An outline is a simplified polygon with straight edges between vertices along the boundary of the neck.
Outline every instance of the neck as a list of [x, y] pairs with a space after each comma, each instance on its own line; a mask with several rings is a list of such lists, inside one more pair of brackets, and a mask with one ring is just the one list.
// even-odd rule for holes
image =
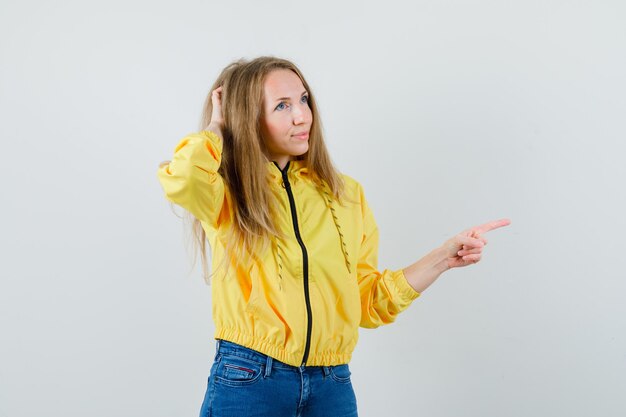
[[275, 162], [281, 170], [281, 171], [284, 170], [284, 169], [287, 164], [291, 159], [289, 156], [285, 156], [281, 157], [273, 159], [273, 162]]

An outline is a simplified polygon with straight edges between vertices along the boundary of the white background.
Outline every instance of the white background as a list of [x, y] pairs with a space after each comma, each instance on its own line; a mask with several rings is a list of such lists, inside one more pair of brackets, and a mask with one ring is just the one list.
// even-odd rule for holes
[[380, 269], [405, 267], [459, 231], [496, 218], [509, 217], [513, 225], [493, 232], [480, 264], [446, 273], [391, 325], [374, 330], [363, 330], [351, 366], [361, 416], [487, 417], [492, 416], [626, 416], [626, 283], [624, 279], [626, 108], [626, 7], [623, 1], [520, 0], [339, 2], [75, 1], [1, 1], [0, 10], [1, 213], [0, 231], [0, 417], [60, 416], [177, 417], [198, 415], [214, 350], [210, 288], [203, 283], [198, 265], [191, 271], [182, 222], [173, 214], [156, 178], [157, 163], [169, 158], [181, 137], [198, 129], [202, 103], [218, 72], [233, 59], [269, 54], [292, 59], [304, 73], [317, 97], [330, 151], [339, 169], [362, 182], [381, 231]]

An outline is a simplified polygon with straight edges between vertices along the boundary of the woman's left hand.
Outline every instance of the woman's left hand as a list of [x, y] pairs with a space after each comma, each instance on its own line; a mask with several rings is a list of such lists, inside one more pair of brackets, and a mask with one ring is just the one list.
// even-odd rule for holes
[[506, 218], [486, 223], [482, 225], [470, 228], [453, 237], [444, 243], [443, 248], [445, 251], [449, 268], [463, 267], [480, 262], [483, 248], [488, 242], [483, 236], [486, 232], [509, 225], [512, 222]]

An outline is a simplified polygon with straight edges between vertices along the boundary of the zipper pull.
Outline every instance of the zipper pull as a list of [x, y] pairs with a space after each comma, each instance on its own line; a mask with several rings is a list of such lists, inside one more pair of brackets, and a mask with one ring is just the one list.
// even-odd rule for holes
[[283, 188], [290, 189], [291, 187], [288, 179], [287, 174], [285, 171], [282, 175], [282, 184]]

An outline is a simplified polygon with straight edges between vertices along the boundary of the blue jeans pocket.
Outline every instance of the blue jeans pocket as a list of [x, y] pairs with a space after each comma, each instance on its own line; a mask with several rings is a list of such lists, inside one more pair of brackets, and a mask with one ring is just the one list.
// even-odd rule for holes
[[330, 375], [335, 382], [344, 383], [350, 383], [351, 379], [351, 372], [348, 364], [340, 364], [342, 365], [330, 366]]
[[264, 365], [249, 359], [234, 355], [228, 354], [220, 355], [215, 372], [215, 382], [234, 387], [239, 386], [245, 386], [253, 384], [258, 381], [263, 371]]

